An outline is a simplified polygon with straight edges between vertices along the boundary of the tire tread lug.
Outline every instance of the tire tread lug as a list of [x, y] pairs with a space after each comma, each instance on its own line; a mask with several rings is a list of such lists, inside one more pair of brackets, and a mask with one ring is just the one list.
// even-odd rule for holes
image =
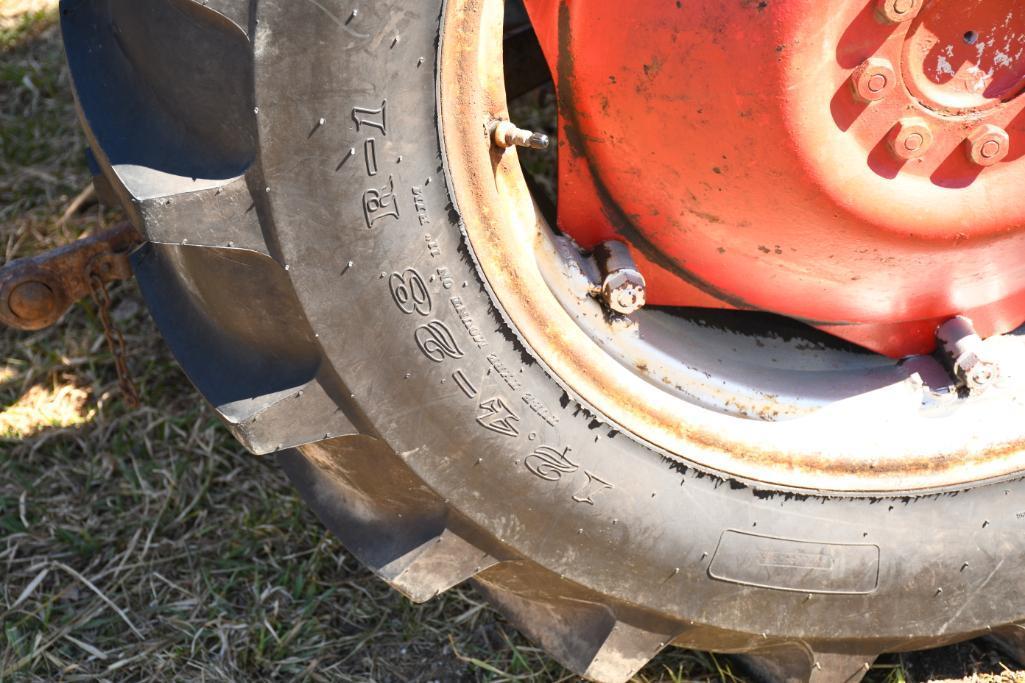
[[597, 595], [537, 568], [520, 565], [513, 567], [502, 566], [483, 574], [476, 580], [488, 600], [518, 629], [548, 652], [565, 667], [586, 678], [601, 683], [622, 683], [629, 680], [666, 646], [687, 629], [683, 624], [653, 617], [646, 613], [630, 613], [618, 614]]
[[301, 449], [284, 451], [278, 455], [279, 463], [323, 522], [350, 551], [381, 578], [415, 602], [424, 602], [497, 564], [499, 560], [464, 532], [470, 526], [450, 514], [445, 503], [419, 481], [404, 462], [389, 448], [376, 439], [364, 436], [350, 436], [307, 445]]
[[243, 176], [226, 182], [223, 186], [138, 201], [136, 206], [148, 240], [157, 243], [180, 244], [226, 248], [244, 249], [270, 255], [261, 227], [255, 202]]
[[733, 660], [755, 681], [762, 683], [858, 683], [867, 673], [879, 654], [817, 652], [805, 643], [788, 643], [745, 654], [734, 655]]

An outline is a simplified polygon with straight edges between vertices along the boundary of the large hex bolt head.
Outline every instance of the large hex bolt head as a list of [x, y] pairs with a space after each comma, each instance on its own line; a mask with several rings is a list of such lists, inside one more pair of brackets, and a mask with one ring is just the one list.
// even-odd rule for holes
[[644, 278], [638, 271], [630, 269], [622, 269], [609, 274], [605, 279], [602, 286], [602, 295], [610, 309], [624, 315], [629, 315], [636, 312], [646, 305], [646, 283]]
[[963, 316], [956, 316], [937, 327], [936, 336], [942, 359], [951, 371], [957, 383], [971, 393], [975, 394], [980, 393], [1000, 379], [1001, 373], [1000, 365], [995, 359], [987, 357], [985, 344], [977, 333], [971, 320]]
[[933, 134], [928, 124], [924, 119], [913, 117], [902, 119], [894, 128], [889, 138], [890, 149], [897, 158], [904, 161], [909, 161], [921, 157], [926, 154], [933, 142]]
[[923, 4], [923, 0], [878, 0], [876, 7], [876, 13], [879, 18], [886, 23], [893, 24], [901, 23], [909, 20], [915, 16]]
[[975, 129], [965, 142], [965, 148], [967, 156], [972, 163], [985, 168], [999, 163], [1005, 159], [1009, 152], [1010, 142], [1008, 133], [997, 125], [987, 124]]
[[890, 61], [883, 58], [873, 57], [867, 60], [857, 67], [852, 74], [851, 84], [855, 97], [861, 102], [875, 102], [883, 99], [889, 95], [896, 85], [896, 74]]
[[982, 357], [972, 352], [965, 358], [959, 360], [955, 367], [955, 375], [971, 393], [979, 393], [1000, 379], [1000, 366], [994, 361]]
[[646, 305], [646, 280], [638, 269], [626, 244], [614, 240], [602, 243], [595, 248], [594, 257], [601, 274], [600, 294], [606, 305], [611, 311], [624, 315], [629, 315], [636, 312]]

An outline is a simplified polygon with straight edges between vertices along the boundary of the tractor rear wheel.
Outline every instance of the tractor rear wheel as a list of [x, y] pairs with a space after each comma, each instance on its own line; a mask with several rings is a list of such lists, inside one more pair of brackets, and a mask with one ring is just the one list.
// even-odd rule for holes
[[1025, 403], [1017, 383], [1018, 337], [1000, 338], [1001, 378], [982, 395], [958, 389], [932, 355], [893, 361], [784, 317], [659, 306], [622, 316], [595, 295], [589, 251], [547, 224], [518, 163], [523, 152], [495, 144], [495, 125], [508, 118], [501, 52], [505, 4], [500, 0], [384, 0], [363, 4], [333, 0], [62, 0], [62, 25], [82, 120], [103, 173], [148, 241], [134, 256], [134, 268], [154, 317], [183, 368], [241, 442], [255, 454], [273, 454], [322, 520], [362, 562], [411, 599], [421, 602], [471, 578], [495, 606], [568, 668], [597, 681], [625, 681], [668, 645], [746, 655], [780, 680], [857, 680], [880, 653], [923, 649], [1014, 628], [1025, 616], [1020, 587], [1025, 576]]

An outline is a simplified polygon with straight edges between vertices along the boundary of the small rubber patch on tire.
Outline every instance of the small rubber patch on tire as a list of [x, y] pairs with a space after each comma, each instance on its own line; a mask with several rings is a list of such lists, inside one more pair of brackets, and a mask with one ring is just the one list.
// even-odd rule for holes
[[709, 568], [709, 574], [712, 578], [727, 582], [787, 591], [828, 594], [870, 594], [878, 588], [880, 560], [880, 551], [877, 545], [833, 544], [764, 536], [728, 529], [723, 534]]

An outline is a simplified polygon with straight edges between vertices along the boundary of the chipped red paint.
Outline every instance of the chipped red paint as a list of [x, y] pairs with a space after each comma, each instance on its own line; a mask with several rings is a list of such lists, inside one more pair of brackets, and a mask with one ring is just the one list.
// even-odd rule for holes
[[526, 0], [533, 22], [556, 79], [561, 107], [559, 225], [587, 247], [615, 237], [628, 240], [647, 279], [649, 304], [763, 309], [804, 320], [834, 334], [894, 357], [933, 350], [936, 324], [956, 314], [968, 315], [984, 336], [1010, 331], [1025, 320], [1025, 143], [1025, 7], [1015, 0], [899, 0], [828, 2], [813, 0], [740, 0], [730, 3], [682, 1], [623, 3], [618, 0]]

